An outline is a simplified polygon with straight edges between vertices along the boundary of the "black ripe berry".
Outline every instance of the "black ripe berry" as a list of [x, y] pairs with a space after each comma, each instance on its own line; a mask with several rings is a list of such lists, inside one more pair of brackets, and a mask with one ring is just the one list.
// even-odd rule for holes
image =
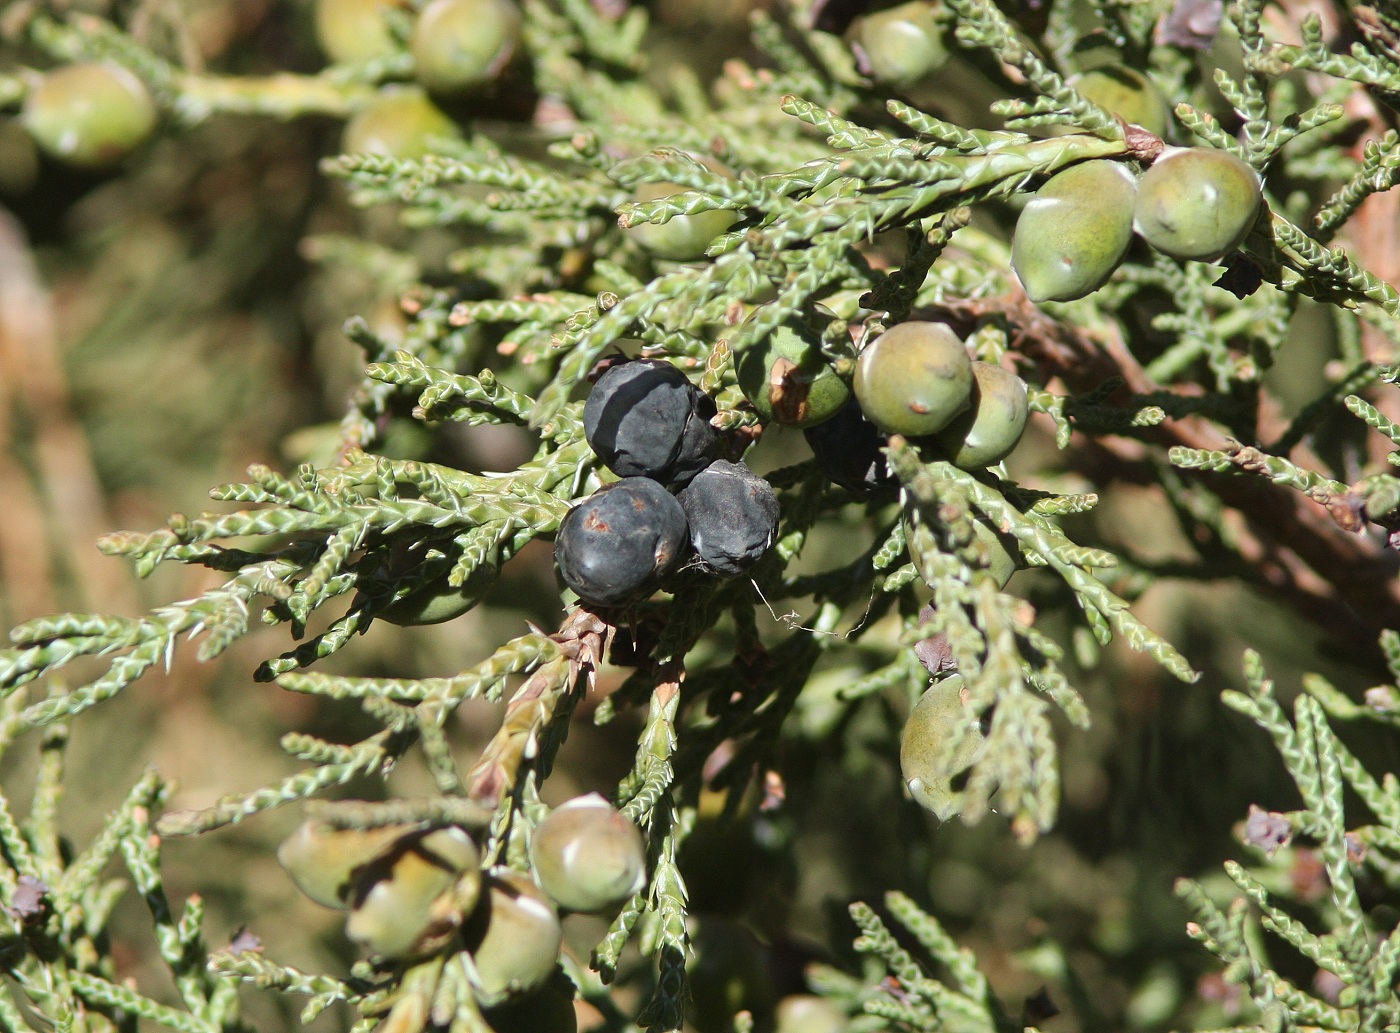
[[609, 368], [596, 383], [584, 407], [584, 431], [590, 446], [608, 468], [621, 477], [647, 477], [668, 484], [683, 484], [711, 462], [717, 443], [717, 436], [708, 419], [716, 413], [712, 400], [696, 388], [675, 366], [656, 360], [634, 360]]
[[772, 486], [745, 466], [720, 460], [713, 463], [694, 478], [678, 497], [689, 523], [691, 542], [700, 558], [709, 568], [721, 574], [737, 574], [750, 567], [762, 557], [775, 538], [779, 515], [779, 504]]
[[556, 562], [564, 582], [588, 604], [610, 607], [630, 601], [652, 590], [659, 578], [671, 569], [683, 553], [687, 536], [687, 519], [679, 502], [655, 481], [641, 477], [624, 479], [604, 487], [571, 509], [561, 523], [555, 543]]
[[833, 418], [803, 431], [821, 470], [828, 479], [857, 495], [864, 495], [895, 483], [881, 450], [886, 443], [886, 436], [865, 417], [856, 398], [852, 396]]

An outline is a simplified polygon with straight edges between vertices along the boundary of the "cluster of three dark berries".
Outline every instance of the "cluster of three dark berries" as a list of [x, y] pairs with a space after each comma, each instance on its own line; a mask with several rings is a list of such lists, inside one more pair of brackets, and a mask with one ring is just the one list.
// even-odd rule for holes
[[587, 604], [610, 607], [633, 601], [654, 589], [662, 577], [677, 567], [690, 546], [705, 567], [716, 574], [734, 575], [752, 566], [770, 546], [776, 533], [780, 505], [770, 484], [741, 464], [715, 459], [721, 441], [709, 420], [716, 412], [713, 402], [674, 366], [657, 360], [633, 360], [612, 365], [599, 377], [584, 407], [584, 425], [587, 441], [604, 465], [620, 477], [577, 505], [562, 520], [555, 543], [556, 562], [564, 582]]

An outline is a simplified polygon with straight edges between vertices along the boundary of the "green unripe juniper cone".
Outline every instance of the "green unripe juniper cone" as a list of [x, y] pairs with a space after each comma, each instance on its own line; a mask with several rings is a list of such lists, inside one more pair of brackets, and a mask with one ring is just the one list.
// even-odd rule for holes
[[358, 872], [346, 928], [347, 936], [373, 954], [390, 960], [430, 954], [442, 947], [454, 935], [464, 916], [476, 905], [481, 883], [479, 851], [466, 831], [454, 826], [408, 837], [393, 851]]
[[850, 387], [827, 362], [821, 350], [821, 337], [797, 319], [777, 327], [765, 338], [754, 343], [739, 359], [737, 373], [740, 389], [764, 419], [799, 428], [816, 425], [834, 416], [849, 398]]
[[957, 466], [968, 470], [984, 468], [1000, 461], [1012, 452], [1023, 434], [1028, 418], [1027, 384], [1015, 374], [999, 366], [975, 360], [972, 366], [974, 381], [969, 408], [933, 437], [938, 447]]
[[[706, 250], [714, 240], [734, 226], [740, 219], [739, 213], [725, 209], [710, 209], [691, 214], [675, 215], [663, 223], [637, 222], [628, 226], [627, 232], [649, 252], [656, 257], [673, 261], [694, 261], [704, 257]], [[652, 201], [684, 192], [690, 189], [675, 183], [662, 181], [637, 183], [634, 194], [635, 201]], [[732, 170], [712, 158], [702, 156], [697, 159], [709, 169], [729, 179], [733, 178]]]
[[560, 908], [590, 914], [625, 902], [646, 884], [646, 849], [637, 827], [608, 803], [601, 795], [594, 793], [568, 801], [552, 812], [536, 830], [530, 842], [531, 861], [538, 883]]
[[472, 570], [461, 586], [455, 587], [449, 583], [450, 572], [443, 574], [385, 607], [375, 617], [400, 626], [421, 626], [442, 623], [459, 617], [478, 604], [497, 581], [499, 568], [488, 562]]
[[417, 81], [430, 92], [446, 95], [462, 94], [480, 89], [495, 80], [512, 60], [520, 43], [522, 16], [514, 0], [432, 0], [420, 12], [410, 39]]
[[971, 360], [963, 343], [946, 324], [913, 320], [892, 327], [863, 349], [857, 362], [853, 389], [867, 418], [883, 431], [917, 437], [932, 434], [942, 429], [968, 407], [972, 383]]
[[384, 17], [386, 9], [405, 7], [403, 0], [317, 0], [315, 7], [315, 34], [322, 49], [333, 62], [357, 64], [394, 55], [397, 48]]
[[[1016, 537], [995, 528], [987, 517], [979, 512], [973, 512], [972, 517], [973, 535], [980, 544], [986, 558], [985, 570], [989, 573], [999, 589], [1004, 589], [1013, 575], [1021, 566], [1021, 551]], [[919, 544], [923, 539], [915, 535], [906, 513], [905, 522], [905, 533], [911, 559], [920, 570], [927, 569], [934, 557], [924, 555]]]
[[1134, 229], [1154, 248], [1180, 260], [1215, 261], [1242, 242], [1256, 218], [1262, 198], [1259, 177], [1248, 163], [1228, 152], [1204, 147], [1167, 149], [1140, 179], [1134, 213]]
[[151, 136], [157, 120], [157, 109], [145, 84], [126, 68], [110, 63], [94, 62], [65, 65], [44, 75], [26, 95], [21, 118], [27, 130], [42, 150], [67, 164], [89, 169], [99, 169], [115, 164]]
[[931, 686], [914, 705], [901, 734], [900, 751], [901, 770], [907, 786], [916, 802], [942, 820], [947, 820], [959, 812], [962, 806], [961, 793], [954, 789], [954, 780], [977, 760], [985, 743], [979, 726], [964, 706], [962, 701], [963, 679], [961, 675], [953, 675]]
[[938, 16], [940, 5], [922, 0], [915, 0], [889, 9], [862, 16], [853, 23], [849, 33], [862, 59], [862, 70], [878, 81], [898, 86], [907, 86], [942, 67], [950, 56], [944, 33], [944, 25]]
[[462, 135], [458, 126], [419, 89], [385, 87], [373, 101], [349, 119], [342, 134], [341, 151], [351, 154], [370, 154], [405, 160], [418, 160], [433, 152], [435, 141], [460, 140]]
[[390, 851], [400, 840], [416, 831], [414, 826], [392, 825], [369, 829], [338, 829], [319, 821], [309, 820], [301, 824], [278, 848], [278, 861], [303, 893], [316, 902], [330, 908], [345, 909], [349, 907], [356, 874], [363, 868]]
[[1012, 265], [1028, 296], [1033, 302], [1078, 300], [1101, 287], [1121, 262], [1131, 243], [1136, 189], [1135, 178], [1123, 163], [1106, 159], [1078, 163], [1052, 176], [1026, 205], [1018, 219], [1012, 242]]
[[540, 888], [527, 876], [511, 870], [499, 870], [486, 878], [480, 902], [463, 930], [463, 940], [472, 957], [475, 970], [475, 984], [482, 1005], [496, 1004], [509, 996], [527, 992], [543, 983], [555, 969], [562, 942], [562, 928], [556, 910]]
[[1092, 69], [1070, 79], [1068, 84], [1077, 90], [1081, 95], [1130, 124], [1138, 125], [1159, 137], [1166, 133], [1169, 123], [1169, 111], [1165, 98], [1149, 78], [1136, 70], [1116, 63]]

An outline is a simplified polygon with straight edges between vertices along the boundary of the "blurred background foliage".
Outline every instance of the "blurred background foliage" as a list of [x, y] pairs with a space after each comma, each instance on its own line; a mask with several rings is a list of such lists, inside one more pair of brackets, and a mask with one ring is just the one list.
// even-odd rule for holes
[[[81, 173], [34, 154], [7, 117], [0, 126], [0, 624], [65, 610], [139, 614], [171, 598], [190, 598], [220, 579], [204, 569], [169, 564], [138, 583], [120, 561], [98, 556], [91, 543], [109, 529], [158, 527], [169, 513], [201, 511], [209, 485], [237, 479], [251, 462], [286, 470], [336, 448], [336, 426], [364, 359], [340, 328], [357, 313], [390, 338], [404, 323], [397, 290], [413, 276], [367, 277], [305, 241], [340, 235], [416, 249], [425, 271], [440, 271], [445, 247], [430, 232], [409, 237], [388, 212], [351, 208], [341, 184], [318, 175], [317, 160], [338, 151], [339, 123], [320, 116], [292, 121], [220, 115], [191, 130], [165, 133], [113, 172]], [[1045, 987], [1061, 1015], [1041, 1020], [1045, 1030], [1136, 1030], [1229, 1024], [1238, 1004], [1208, 954], [1182, 934], [1188, 915], [1171, 890], [1182, 874], [1218, 883], [1221, 860], [1240, 854], [1238, 825], [1253, 802], [1278, 810], [1295, 804], [1293, 785], [1263, 733], [1219, 702], [1221, 689], [1241, 685], [1240, 652], [1256, 648], [1288, 699], [1306, 671], [1320, 672], [1353, 698], [1383, 678], [1383, 668], [1241, 583], [1161, 580], [1135, 605], [1146, 624], [1180, 647], [1204, 678], [1187, 687], [1115, 644], [1095, 667], [1073, 671], [1095, 718], [1087, 732], [1060, 725], [1064, 797], [1058, 827], [1025, 849], [998, 818], [940, 826], [899, 792], [896, 707], [874, 695], [839, 719], [815, 688], [804, 697], [782, 760], [787, 800], [773, 812], [759, 810], [754, 786], [737, 808], [702, 800], [700, 827], [681, 855], [695, 911], [718, 927], [739, 920], [757, 936], [778, 995], [801, 990], [803, 966], [814, 960], [855, 967], [846, 903], [900, 889], [931, 910], [978, 959], [1010, 1013]], [[252, 682], [255, 664], [287, 646], [277, 628], [253, 633], [212, 666], [178, 653], [170, 666], [75, 728], [62, 822], [75, 842], [85, 842], [148, 765], [177, 782], [176, 809], [268, 783], [296, 769], [276, 743], [290, 729], [355, 742], [365, 722], [357, 708]], [[165, 855], [171, 892], [204, 896], [212, 945], [248, 925], [283, 962], [311, 971], [343, 971], [354, 957], [335, 916], [300, 896], [273, 858], [298, 816], [281, 811], [210, 835], [172, 842]], [[244, 73], [318, 69], [309, 4], [275, 0], [74, 0], [73, 7], [119, 17], [148, 45], [199, 66]], [[548, 547], [537, 542], [509, 566], [485, 606], [445, 625], [407, 630], [380, 623], [326, 666], [360, 675], [435, 676], [465, 668], [531, 621], [553, 628], [562, 616]], [[689, 62], [705, 77], [746, 47], [749, 0], [654, 0], [656, 63]], [[1100, 482], [1101, 507], [1073, 523], [1079, 543], [1152, 550], [1137, 560], [1164, 563], [1190, 555], [1158, 486]], [[640, 719], [630, 714], [601, 730], [577, 720], [546, 793], [551, 804], [592, 789], [607, 792], [628, 769]], [[448, 425], [434, 433], [397, 418], [385, 449], [473, 469], [512, 469], [531, 449], [521, 431]], [[1269, 377], [1284, 407], [1301, 408], [1338, 352], [1327, 312], [1305, 306], [1289, 356]], [[1054, 453], [1047, 427], [1034, 423], [1012, 473], [1069, 485], [1094, 481], [1093, 457]], [[114, 956], [145, 988], [161, 985], [147, 920], [134, 897], [119, 909]], [[929, 88], [960, 124], [987, 123], [988, 77], [960, 60]], [[449, 732], [464, 757], [477, 752], [499, 723], [499, 707], [473, 701]], [[266, 1030], [298, 1028], [294, 1001], [249, 993], [250, 1018]], [[1400, 769], [1396, 739], [1360, 731], [1348, 740], [1375, 772]], [[796, 431], [768, 435], [753, 463], [766, 471], [807, 455]], [[11, 749], [3, 773], [7, 796], [20, 801], [34, 774]], [[851, 553], [841, 531], [816, 536], [802, 564]], [[397, 796], [432, 791], [427, 774], [405, 763], [389, 783]], [[585, 954], [603, 930], [596, 919], [571, 918], [568, 941]], [[1031, 600], [1058, 590], [1049, 576], [1022, 571], [1012, 588]], [[1295, 886], [1316, 878], [1316, 859], [1300, 848], [1291, 855]], [[837, 664], [817, 671], [814, 684], [833, 692], [855, 675]], [[1305, 985], [1312, 971], [1299, 956], [1274, 962]], [[599, 695], [619, 684], [624, 672], [604, 670]], [[382, 794], [382, 785], [348, 785], [347, 796]], [[332, 1010], [318, 1025], [335, 1029], [345, 1018]], [[780, 625], [760, 608], [765, 632]]]

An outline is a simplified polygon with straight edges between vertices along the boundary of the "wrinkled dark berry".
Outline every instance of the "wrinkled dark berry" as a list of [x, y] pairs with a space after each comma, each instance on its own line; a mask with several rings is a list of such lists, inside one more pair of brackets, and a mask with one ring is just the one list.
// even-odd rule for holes
[[683, 484], [708, 465], [714, 455], [718, 438], [708, 419], [716, 413], [712, 399], [701, 392], [676, 367], [658, 360], [635, 360], [611, 367], [599, 377], [584, 407], [584, 424], [587, 441], [606, 466], [621, 477], [646, 477], [669, 484]]
[[803, 432], [824, 475], [831, 481], [858, 495], [863, 495], [896, 483], [881, 450], [886, 443], [886, 436], [865, 417], [857, 400], [852, 396], [834, 417]]
[[687, 518], [679, 502], [655, 481], [637, 476], [606, 486], [570, 510], [561, 523], [555, 543], [555, 559], [564, 582], [588, 604], [610, 607], [632, 600], [652, 589], [658, 579], [673, 567], [683, 552], [687, 536]]
[[714, 571], [728, 575], [738, 574], [758, 561], [775, 539], [779, 514], [779, 503], [775, 492], [768, 482], [752, 473], [744, 464], [716, 461], [696, 477], [678, 496], [689, 522], [691, 542], [703, 562]]

